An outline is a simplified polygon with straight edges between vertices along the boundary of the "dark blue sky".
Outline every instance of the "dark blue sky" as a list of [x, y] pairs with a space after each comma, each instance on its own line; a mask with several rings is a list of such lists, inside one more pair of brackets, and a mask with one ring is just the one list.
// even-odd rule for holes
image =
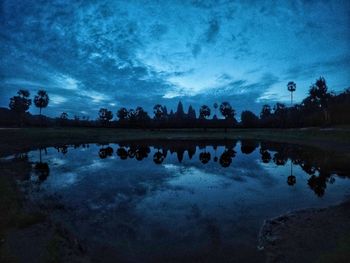
[[[325, 77], [331, 90], [340, 91], [350, 86], [350, 1], [321, 1], [305, 0], [283, 1], [202, 1], [198, 0], [158, 1], [123, 1], [1, 0], [0, 15], [1, 62], [0, 67], [0, 106], [8, 106], [9, 98], [15, 94], [19, 88], [29, 89], [33, 95], [39, 89], [47, 90], [51, 99], [48, 109], [43, 112], [55, 117], [64, 111], [71, 115], [89, 115], [95, 119], [99, 107], [107, 107], [115, 112], [121, 106], [131, 107], [142, 106], [149, 111], [155, 103], [165, 104], [174, 109], [180, 99], [186, 108], [191, 104], [196, 107], [228, 100], [239, 114], [243, 108], [259, 112], [262, 103], [289, 102], [289, 94], [286, 88], [287, 82], [293, 80], [298, 84], [295, 96], [297, 103], [306, 96], [309, 86], [321, 75]], [[31, 112], [38, 112], [33, 107]]]

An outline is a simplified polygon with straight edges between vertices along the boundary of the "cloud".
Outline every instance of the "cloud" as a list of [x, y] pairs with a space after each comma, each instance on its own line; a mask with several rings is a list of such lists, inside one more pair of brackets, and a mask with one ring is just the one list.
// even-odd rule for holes
[[175, 107], [179, 98], [186, 104], [210, 104], [214, 101], [232, 100], [238, 111], [244, 108], [258, 109], [262, 100], [273, 103], [278, 99], [285, 99], [285, 81], [293, 80], [298, 83], [296, 101], [306, 94], [309, 84], [322, 73], [338, 91], [349, 85], [349, 43], [350, 4], [346, 2], [301, 1], [283, 2], [259, 1], [174, 1], [167, 3], [156, 1], [145, 3], [141, 1], [122, 2], [114, 1], [70, 2], [63, 0], [35, 1], [4, 0], [1, 5], [0, 26], [0, 106], [8, 106], [8, 100], [21, 88], [28, 88], [33, 95], [38, 89], [46, 89], [52, 99], [45, 113], [56, 116], [63, 111], [78, 115], [83, 111], [95, 117], [99, 107], [110, 107], [114, 110], [120, 106], [132, 107], [143, 106], [147, 110], [151, 110], [154, 104], [159, 103]]
[[50, 104], [51, 103], [55, 105], [59, 105], [65, 102], [67, 102], [67, 98], [64, 97], [59, 95], [54, 94], [50, 94], [49, 96], [50, 100]]

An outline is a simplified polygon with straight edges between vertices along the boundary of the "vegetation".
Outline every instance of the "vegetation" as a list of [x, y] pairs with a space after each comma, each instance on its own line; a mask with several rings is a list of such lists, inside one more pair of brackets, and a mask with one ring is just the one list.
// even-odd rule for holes
[[[236, 118], [236, 112], [229, 102], [213, 103], [214, 113], [210, 119], [212, 112], [209, 106], [203, 104], [199, 110], [198, 118], [197, 118], [195, 109], [190, 105], [186, 114], [184, 110], [183, 104], [179, 101], [176, 112], [168, 111], [166, 105], [156, 104], [153, 108], [153, 117], [150, 116], [143, 108], [139, 106], [134, 109], [128, 109], [122, 106], [115, 114], [117, 118], [113, 121], [113, 112], [106, 108], [100, 108], [97, 120], [89, 120], [89, 118], [80, 118], [74, 115], [73, 119], [68, 119], [68, 114], [64, 112], [56, 119], [45, 117], [45, 126], [69, 126], [94, 127], [141, 128], [161, 129], [176, 128], [223, 128], [226, 130], [229, 128], [292, 128], [316, 126], [324, 126], [350, 124], [350, 88], [337, 95], [328, 91], [328, 87], [325, 79], [321, 77], [309, 88], [309, 95], [299, 104], [293, 105], [293, 94], [296, 90], [296, 84], [292, 81], [287, 84], [287, 88], [291, 93], [291, 107], [279, 102], [272, 106], [267, 104], [263, 105], [259, 116], [250, 111], [244, 110], [241, 114], [239, 123]], [[0, 126], [21, 126], [24, 124], [27, 126], [37, 126], [42, 125], [41, 110], [48, 106], [49, 98], [46, 91], [40, 90], [34, 99], [34, 103], [40, 110], [40, 122], [27, 112], [31, 104], [30, 93], [25, 90], [20, 90], [17, 95], [10, 99], [10, 107], [11, 111], [4, 113], [0, 113]], [[217, 108], [222, 116], [217, 117]]]
[[39, 114], [41, 115], [42, 108], [46, 108], [48, 105], [49, 101], [49, 97], [46, 91], [42, 90], [39, 90], [37, 94], [34, 98], [34, 103], [37, 108], [39, 108], [40, 112]]

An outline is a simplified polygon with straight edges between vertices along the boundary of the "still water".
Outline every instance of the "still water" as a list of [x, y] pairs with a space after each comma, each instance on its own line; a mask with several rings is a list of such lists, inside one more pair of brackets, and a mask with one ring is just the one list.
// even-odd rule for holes
[[350, 165], [334, 154], [310, 148], [286, 144], [242, 140], [244, 141], [185, 141], [123, 142], [118, 144], [98, 145], [65, 145], [32, 151], [25, 155], [30, 164], [29, 175], [19, 180], [29, 199], [50, 213], [52, 218], [66, 227], [86, 245], [88, 253], [95, 261], [133, 262], [264, 262], [264, 252], [257, 249], [257, 240], [260, 228], [265, 220], [293, 210], [311, 207], [323, 207], [338, 203], [350, 196]]

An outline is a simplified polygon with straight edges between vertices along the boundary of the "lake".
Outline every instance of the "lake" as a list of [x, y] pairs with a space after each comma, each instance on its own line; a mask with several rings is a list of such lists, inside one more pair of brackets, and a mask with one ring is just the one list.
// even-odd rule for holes
[[86, 247], [87, 252], [94, 262], [264, 262], [264, 252], [258, 249], [258, 235], [264, 220], [278, 216], [289, 211], [312, 207], [324, 207], [338, 203], [350, 197], [350, 163], [334, 153], [296, 145], [248, 140], [234, 141], [230, 140], [214, 141], [159, 141], [127, 141], [105, 145], [92, 144], [74, 145], [59, 145], [55, 147], [45, 148], [7, 157], [7, 162], [17, 162], [21, 170], [17, 179], [28, 200], [49, 213], [52, 220], [61, 224], [75, 235]]

